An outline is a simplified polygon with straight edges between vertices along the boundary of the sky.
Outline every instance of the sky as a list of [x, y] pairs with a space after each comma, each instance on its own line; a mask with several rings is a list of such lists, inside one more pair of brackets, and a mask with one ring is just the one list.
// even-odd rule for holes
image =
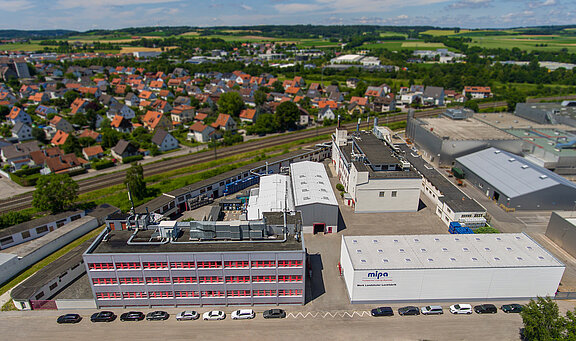
[[0, 0], [0, 29], [66, 29], [82, 31], [93, 29], [109, 29], [148, 26], [224, 26], [298, 24], [343, 25], [370, 24], [379, 25], [426, 25], [442, 27], [479, 28], [502, 28], [547, 25], [565, 25], [576, 24], [576, 0], [570, 0], [237, 0], [27, 0]]

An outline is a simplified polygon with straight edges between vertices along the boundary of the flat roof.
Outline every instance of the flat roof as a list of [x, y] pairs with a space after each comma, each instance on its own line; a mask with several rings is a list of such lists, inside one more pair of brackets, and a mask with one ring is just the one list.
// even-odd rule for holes
[[570, 148], [556, 148], [556, 145], [560, 143], [565, 143], [574, 139], [576, 139], [576, 135], [568, 133], [562, 130], [547, 128], [539, 128], [537, 129], [506, 129], [507, 132], [522, 139], [526, 142], [533, 145], [537, 148], [541, 148], [550, 153], [559, 156], [576, 156], [576, 149]]
[[307, 161], [291, 163], [290, 168], [295, 205], [300, 206], [317, 203], [338, 206], [338, 204], [325, 168], [322, 163]]
[[262, 218], [262, 213], [266, 212], [285, 211], [283, 210], [294, 211], [294, 202], [290, 187], [290, 177], [286, 175], [276, 174], [269, 175], [260, 177], [260, 182], [259, 187], [251, 190], [247, 210], [247, 216], [248, 220], [257, 220]]
[[381, 236], [343, 236], [344, 246], [347, 248], [354, 270], [429, 269], [486, 268], [496, 267], [503, 268], [528, 267], [565, 267], [565, 265], [527, 235], [522, 233], [504, 234], [438, 235], [403, 235]]
[[[371, 133], [365, 133], [365, 132], [358, 135], [353, 135], [353, 146], [355, 147], [366, 156], [370, 164], [376, 165], [391, 164], [399, 164], [399, 159], [395, 156], [393, 150], [388, 145]], [[358, 152], [358, 150], [353, 150], [354, 152]]]
[[27, 231], [33, 228], [40, 226], [70, 217], [75, 215], [84, 213], [84, 210], [76, 210], [72, 211], [67, 211], [52, 215], [42, 217], [25, 222], [0, 230], [0, 237], [8, 236], [25, 231]]
[[518, 138], [492, 126], [478, 120], [471, 119], [455, 120], [445, 117], [440, 117], [438, 118], [420, 118], [419, 120], [425, 124], [427, 129], [432, 133], [442, 139], [446, 137], [450, 140], [459, 140], [463, 141], [472, 140], [516, 140]]
[[539, 129], [544, 128], [564, 130], [574, 130], [574, 128], [567, 125], [559, 124], [554, 125], [546, 124], [541, 124], [510, 113], [477, 113], [473, 115], [473, 119], [475, 119], [500, 129], [526, 129], [530, 128]]

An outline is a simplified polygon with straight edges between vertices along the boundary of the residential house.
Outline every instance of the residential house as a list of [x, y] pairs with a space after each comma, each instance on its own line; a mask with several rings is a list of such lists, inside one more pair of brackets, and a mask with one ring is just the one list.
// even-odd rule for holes
[[38, 92], [28, 98], [28, 100], [34, 103], [35, 104], [40, 104], [48, 102], [50, 100], [50, 96], [45, 92]]
[[155, 94], [156, 93], [154, 93], [150, 91], [141, 91], [138, 97], [140, 98], [140, 100], [152, 101], [156, 99], [157, 98]]
[[190, 97], [184, 96], [179, 96], [174, 100], [173, 105], [176, 107], [183, 105], [189, 105], [191, 104], [191, 100]]
[[163, 152], [171, 150], [178, 148], [179, 144], [177, 139], [173, 137], [170, 133], [162, 129], [157, 129], [151, 141], [152, 142], [157, 145], [159, 150]]
[[85, 109], [89, 102], [86, 100], [82, 98], [76, 98], [73, 102], [70, 107], [71, 109], [71, 113], [75, 115], [75, 114], [80, 113], [84, 113], [86, 109]]
[[195, 115], [195, 111], [193, 106], [188, 105], [182, 105], [175, 107], [171, 112], [171, 118], [173, 122], [184, 123], [186, 123], [192, 121]]
[[58, 130], [52, 139], [51, 142], [54, 146], [59, 146], [64, 144], [68, 138], [69, 137], [69, 133], [67, 133], [61, 130]]
[[290, 87], [285, 90], [285, 94], [287, 94], [293, 96], [300, 96], [302, 95], [302, 91], [301, 88], [297, 87]]
[[85, 160], [77, 157], [74, 153], [69, 154], [65, 154], [57, 157], [46, 158], [43, 171], [42, 169], [40, 173], [45, 175], [51, 173], [67, 173], [73, 171], [78, 170], [83, 168], [84, 164], [89, 163]]
[[0, 156], [3, 162], [8, 163], [21, 160], [30, 159], [30, 154], [31, 152], [40, 150], [39, 146], [37, 141], [31, 141], [23, 143], [14, 144], [3, 146], [0, 150]]
[[20, 122], [28, 124], [32, 124], [32, 120], [30, 116], [23, 110], [21, 108], [14, 106], [11, 110], [8, 116], [7, 116], [9, 121], [14, 125], [18, 122]]
[[226, 131], [232, 131], [236, 130], [237, 126], [237, 124], [233, 118], [229, 115], [225, 114], [219, 114], [218, 117], [215, 122], [211, 124], [212, 127], [216, 129], [220, 129]]
[[139, 149], [130, 142], [122, 139], [117, 143], [117, 145], [111, 149], [111, 155], [116, 158], [120, 160], [123, 160], [123, 158], [139, 155], [140, 155]]
[[59, 130], [64, 132], [66, 133], [70, 133], [74, 131], [75, 130], [71, 124], [65, 119], [60, 116], [54, 116], [54, 118], [50, 121], [49, 125], [55, 129], [55, 130]]
[[322, 122], [325, 120], [330, 119], [328, 120], [333, 120], [337, 117], [336, 116], [334, 112], [330, 106], [324, 106], [323, 108], [319, 110], [318, 114], [317, 121]]
[[33, 139], [31, 127], [27, 124], [22, 122], [17, 122], [13, 127], [11, 130], [12, 134], [12, 136], [17, 138], [20, 142]]
[[127, 85], [123, 84], [119, 84], [115, 86], [114, 89], [115, 94], [119, 95], [123, 95], [125, 94], [127, 89]]
[[491, 87], [470, 86], [465, 86], [463, 93], [464, 96], [470, 96], [471, 99], [480, 99], [492, 97]]
[[164, 114], [170, 112], [172, 109], [172, 107], [167, 101], [158, 99], [151, 104], [151, 108], [156, 111], [160, 112]]
[[102, 95], [102, 91], [97, 87], [80, 87], [78, 90], [81, 94], [85, 96], [90, 95], [94, 96], [94, 98], [98, 98]]
[[366, 90], [364, 95], [368, 97], [381, 97], [385, 95], [390, 92], [390, 88], [385, 84], [384, 84], [380, 86], [368, 86]]
[[442, 87], [426, 86], [426, 87], [422, 96], [422, 98], [423, 104], [428, 105], [443, 106], [444, 104], [444, 88]]
[[36, 108], [35, 113], [36, 114], [44, 118], [45, 118], [50, 114], [56, 114], [57, 112], [57, 110], [55, 108], [42, 105], [40, 105]]
[[151, 81], [149, 85], [149, 88], [153, 91], [159, 91], [165, 88], [166, 87], [163, 81], [162, 80], [159, 80], [155, 81]]
[[194, 118], [195, 121], [203, 122], [208, 116], [208, 113], [202, 112], [197, 112]]
[[189, 131], [187, 138], [190, 140], [194, 140], [203, 143], [208, 142], [212, 139], [218, 139], [221, 135], [213, 127], [205, 125], [200, 122], [196, 122], [190, 126]]
[[78, 137], [79, 139], [82, 138], [86, 137], [94, 139], [97, 142], [95, 143], [100, 143], [102, 140], [102, 135], [99, 133], [89, 129], [85, 129]]
[[356, 78], [350, 78], [346, 80], [346, 86], [350, 88], [355, 89], [358, 84], [360, 84], [361, 80]]
[[168, 100], [168, 98], [174, 98], [174, 96], [170, 90], [164, 89], [165, 90], [160, 90], [159, 94], [160, 98], [165, 99], [163, 100]]
[[98, 98], [99, 102], [108, 107], [109, 107], [114, 104], [119, 103], [119, 102], [115, 97], [111, 95], [105, 94], [106, 95], [102, 95]]
[[92, 146], [83, 148], [82, 153], [84, 157], [86, 160], [90, 161], [94, 159], [99, 159], [104, 156], [104, 152], [103, 148], [99, 145], [94, 145], [96, 146]]
[[172, 129], [173, 125], [171, 119], [159, 112], [155, 111], [148, 111], [145, 115], [142, 121], [143, 121], [144, 127], [151, 131], [153, 131], [158, 128], [161, 128], [168, 131]]
[[107, 116], [109, 119], [113, 119], [115, 115], [120, 115], [126, 119], [130, 120], [135, 117], [135, 112], [128, 106], [124, 104], [120, 103], [115, 103], [113, 104], [112, 104], [107, 112]]
[[383, 112], [388, 112], [395, 111], [396, 109], [396, 101], [394, 97], [390, 95], [382, 97], [376, 97], [372, 99], [371, 108], [372, 111], [380, 113]]
[[126, 105], [133, 107], [138, 106], [139, 106], [140, 100], [140, 98], [133, 93], [131, 92], [127, 94], [124, 100], [125, 100]]
[[131, 121], [124, 118], [124, 117], [120, 115], [116, 115], [112, 120], [110, 125], [112, 129], [122, 133], [129, 133], [132, 131], [133, 127]]
[[259, 111], [255, 109], [245, 109], [240, 112], [240, 113], [239, 117], [242, 123], [243, 122], [254, 123], [257, 119], [259, 115]]

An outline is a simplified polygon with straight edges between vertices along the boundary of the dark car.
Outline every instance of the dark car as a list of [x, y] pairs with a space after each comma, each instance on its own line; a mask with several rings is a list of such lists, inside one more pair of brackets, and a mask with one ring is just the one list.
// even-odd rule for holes
[[120, 316], [120, 320], [123, 321], [140, 321], [144, 319], [146, 317], [145, 316], [142, 312], [132, 311], [131, 311], [129, 312], [124, 313]]
[[170, 315], [167, 312], [163, 311], [154, 311], [147, 314], [146, 317], [147, 320], [166, 320], [168, 319]]
[[263, 317], [267, 319], [272, 318], [284, 318], [286, 317], [286, 313], [284, 310], [280, 309], [271, 309], [263, 312]]
[[481, 304], [483, 305], [478, 305], [474, 306], [474, 311], [478, 314], [493, 314], [497, 313], [497, 308], [495, 305], [491, 304]]
[[501, 310], [506, 313], [519, 313], [523, 310], [523, 306], [519, 304], [505, 304], [507, 305], [502, 305]]
[[418, 307], [412, 306], [405, 306], [407, 307], [402, 307], [398, 309], [398, 314], [402, 316], [409, 315], [419, 315], [420, 313], [420, 311]]
[[379, 307], [371, 310], [371, 315], [375, 317], [382, 316], [393, 316], [394, 314], [393, 309], [390, 307]]
[[111, 322], [115, 320], [117, 316], [112, 312], [110, 311], [103, 311], [95, 313], [91, 316], [91, 321], [94, 322]]
[[62, 315], [57, 319], [57, 323], [61, 324], [70, 323], [77, 323], [81, 321], [82, 319], [82, 317], [78, 314], [64, 314], [66, 315]]

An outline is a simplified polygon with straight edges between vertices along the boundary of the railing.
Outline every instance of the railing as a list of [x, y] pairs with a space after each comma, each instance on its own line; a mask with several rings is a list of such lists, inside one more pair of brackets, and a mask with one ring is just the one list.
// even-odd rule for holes
[[557, 299], [565, 300], [568, 299], [576, 299], [576, 292], [557, 292], [554, 298]]

